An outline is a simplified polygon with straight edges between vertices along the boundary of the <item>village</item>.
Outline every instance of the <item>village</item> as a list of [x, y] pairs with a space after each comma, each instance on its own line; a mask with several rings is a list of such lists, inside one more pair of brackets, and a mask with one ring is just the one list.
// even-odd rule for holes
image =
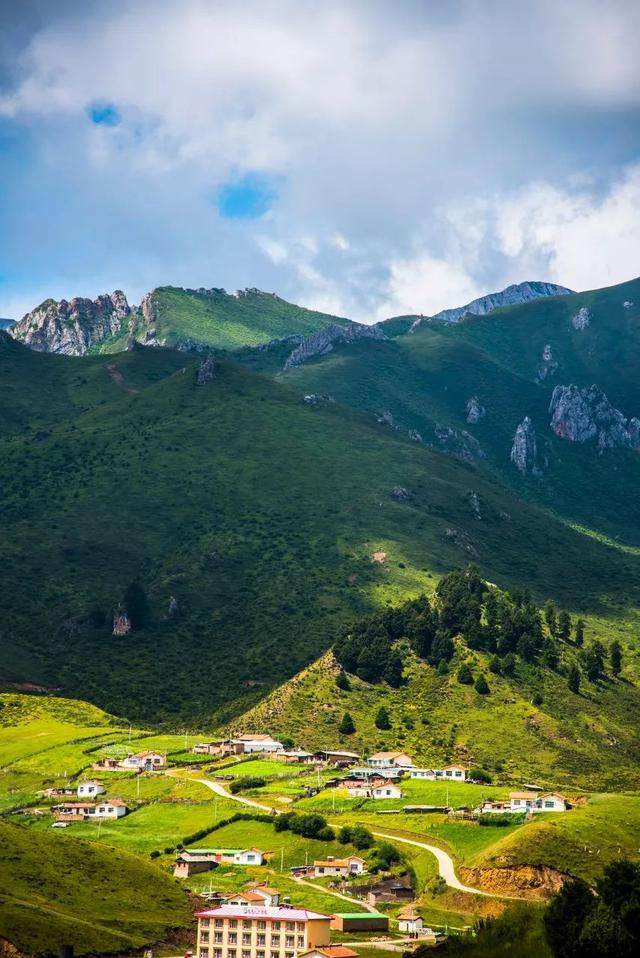
[[[289, 864], [289, 879], [343, 898], [341, 907], [326, 913], [292, 905], [289, 894], [282, 894], [271, 879], [250, 878], [242, 889], [215, 888], [215, 871], [237, 868], [249, 876], [264, 867], [273, 875], [273, 851], [267, 847], [233, 847], [200, 841], [180, 848], [171, 865], [174, 878], [188, 883], [209, 875], [209, 885], [196, 885], [199, 896], [208, 903], [197, 911], [197, 955], [208, 958], [355, 958], [358, 951], [334, 940], [341, 935], [398, 936], [403, 940], [436, 945], [446, 937], [446, 930], [429, 926], [419, 912], [406, 868], [371, 875], [365, 854], [326, 855]], [[566, 812], [573, 806], [566, 796], [530, 783], [499, 798], [489, 798], [464, 764], [419, 765], [404, 751], [381, 751], [365, 754], [338, 748], [316, 750], [288, 747], [267, 733], [247, 733], [222, 739], [195, 742], [191, 747], [191, 761], [185, 760], [178, 770], [195, 776], [201, 773], [203, 760], [211, 764], [209, 772], [216, 793], [226, 800], [243, 802], [275, 820], [284, 810], [232, 792], [227, 785], [232, 771], [264, 761], [281, 766], [284, 779], [310, 771], [316, 775], [315, 784], [305, 786], [300, 796], [318, 802], [326, 794], [334, 810], [337, 794], [355, 806], [374, 801], [381, 815], [432, 816], [437, 814], [471, 823], [507, 817], [520, 822], [542, 813]], [[136, 810], [135, 803], [111, 794], [110, 780], [128, 772], [136, 778], [171, 774], [172, 764], [166, 752], [146, 749], [119, 757], [104, 755], [90, 764], [94, 777], [80, 777], [76, 784], [46, 788], [40, 795], [55, 802], [49, 806], [54, 828], [64, 828], [81, 823], [117, 823]], [[408, 800], [421, 782], [444, 786], [444, 803], [423, 804]], [[449, 790], [461, 785], [478, 788], [478, 802], [463, 805], [449, 799]], [[393, 917], [384, 910], [385, 903], [399, 906]], [[43, 808], [33, 810], [35, 814], [47, 813]], [[258, 787], [251, 795], [261, 795]]]

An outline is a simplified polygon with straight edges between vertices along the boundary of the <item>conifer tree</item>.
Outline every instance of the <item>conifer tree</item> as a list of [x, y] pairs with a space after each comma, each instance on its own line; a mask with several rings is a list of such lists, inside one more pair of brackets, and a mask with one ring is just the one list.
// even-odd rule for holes
[[349, 735], [354, 734], [356, 730], [354, 722], [350, 714], [348, 712], [344, 714], [338, 729], [339, 733], [345, 735]]
[[389, 715], [384, 705], [381, 705], [375, 717], [375, 726], [381, 730], [387, 730], [391, 728], [391, 724]]

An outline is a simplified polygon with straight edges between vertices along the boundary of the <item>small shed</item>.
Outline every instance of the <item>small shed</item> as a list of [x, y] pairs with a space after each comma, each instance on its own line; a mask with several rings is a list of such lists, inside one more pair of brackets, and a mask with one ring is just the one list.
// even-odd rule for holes
[[335, 930], [343, 932], [378, 931], [388, 931], [389, 925], [389, 920], [387, 916], [381, 913], [375, 912], [354, 912], [352, 913], [336, 913], [331, 916], [330, 927]]
[[417, 935], [422, 932], [424, 925], [423, 919], [418, 913], [413, 905], [409, 905], [400, 911], [398, 918], [399, 931], [413, 935]]

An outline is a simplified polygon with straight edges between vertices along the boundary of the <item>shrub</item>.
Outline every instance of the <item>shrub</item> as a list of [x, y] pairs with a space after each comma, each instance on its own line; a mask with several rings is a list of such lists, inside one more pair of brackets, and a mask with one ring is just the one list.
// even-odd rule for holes
[[266, 784], [266, 779], [262, 777], [252, 776], [247, 776], [245, 777], [239, 778], [230, 783], [229, 787], [229, 791], [233, 794], [246, 790], [254, 789], [264, 787]]
[[467, 664], [462, 664], [458, 670], [457, 675], [457, 679], [460, 684], [470, 685], [473, 684], [473, 675], [470, 668]]
[[469, 777], [471, 780], [485, 784], [491, 784], [492, 778], [490, 774], [484, 769], [480, 767], [472, 767], [469, 772]]
[[483, 695], [489, 694], [490, 690], [488, 684], [484, 675], [480, 674], [476, 680], [475, 685], [475, 689], [478, 694]]
[[345, 713], [338, 728], [339, 733], [345, 735], [350, 735], [356, 732], [356, 728], [353, 719], [349, 713]]

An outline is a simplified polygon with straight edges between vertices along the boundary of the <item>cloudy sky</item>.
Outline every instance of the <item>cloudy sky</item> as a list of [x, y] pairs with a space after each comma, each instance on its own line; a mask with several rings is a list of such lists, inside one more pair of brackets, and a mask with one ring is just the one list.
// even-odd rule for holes
[[0, 316], [17, 317], [48, 296], [70, 298], [122, 287], [132, 303], [156, 285], [261, 287], [303, 304], [367, 321], [405, 312], [431, 313], [524, 279], [543, 279], [586, 290], [640, 275], [640, 2], [631, 0], [283, 0], [0, 0]]

